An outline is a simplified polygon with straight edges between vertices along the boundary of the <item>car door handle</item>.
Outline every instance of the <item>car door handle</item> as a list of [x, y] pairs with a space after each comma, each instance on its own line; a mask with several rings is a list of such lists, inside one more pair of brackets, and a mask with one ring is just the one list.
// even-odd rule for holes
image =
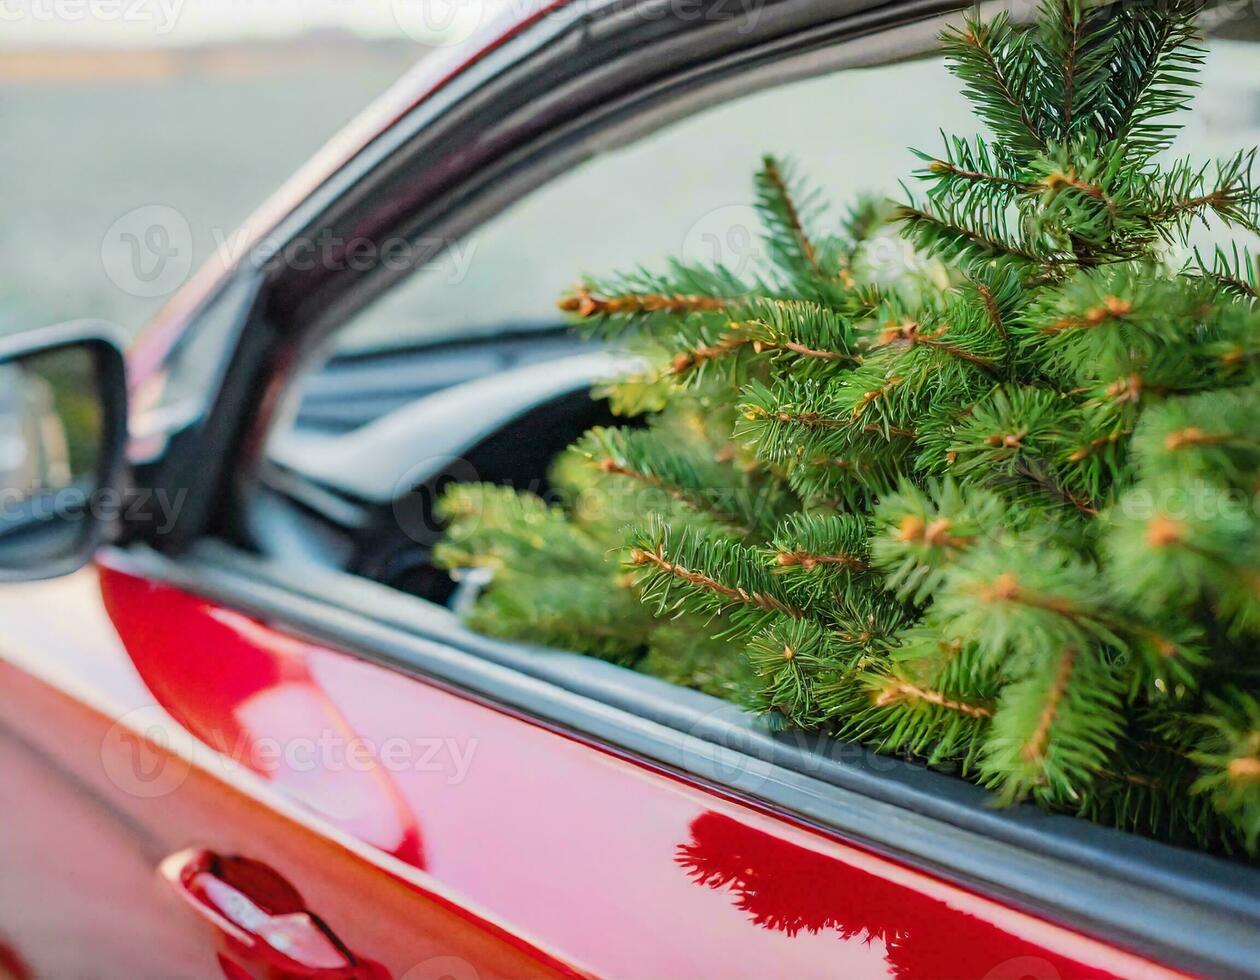
[[323, 980], [376, 980], [382, 975], [370, 961], [358, 960], [318, 917], [307, 909], [298, 891], [281, 876], [263, 863], [236, 856], [221, 856], [206, 850], [193, 848], [172, 854], [161, 863], [159, 873], [191, 909], [214, 926], [226, 939], [228, 956], [261, 968], [269, 978]]

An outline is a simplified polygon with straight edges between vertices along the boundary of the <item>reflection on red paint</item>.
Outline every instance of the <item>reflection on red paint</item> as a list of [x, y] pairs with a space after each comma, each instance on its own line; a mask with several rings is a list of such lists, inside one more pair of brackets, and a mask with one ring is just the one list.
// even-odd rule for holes
[[309, 645], [268, 629], [245, 616], [190, 597], [180, 597], [178, 614], [153, 616], [146, 611], [156, 594], [178, 595], [131, 576], [111, 575], [105, 577], [104, 599], [138, 672], [163, 708], [201, 741], [274, 783], [288, 795], [359, 838], [418, 867], [425, 867], [420, 832], [410, 809], [403, 803], [390, 773], [360, 748], [355, 732], [308, 671]]
[[837, 860], [740, 823], [717, 812], [702, 815], [691, 824], [691, 839], [678, 847], [676, 861], [696, 883], [727, 893], [733, 903], [759, 927], [791, 935], [833, 933], [840, 939], [882, 943], [890, 973], [899, 977], [933, 977], [948, 963], [952, 975], [997, 979], [1057, 980], [1061, 973], [1047, 957], [1029, 955], [1028, 945], [987, 922], [955, 911], [939, 899], [909, 892], [873, 874], [848, 867]]
[[32, 975], [22, 959], [13, 947], [0, 941], [0, 978], [7, 980], [31, 980]]

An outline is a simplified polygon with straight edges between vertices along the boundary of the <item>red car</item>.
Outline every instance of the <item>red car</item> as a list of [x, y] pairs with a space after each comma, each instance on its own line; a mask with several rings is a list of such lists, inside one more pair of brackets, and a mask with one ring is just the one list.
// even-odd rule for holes
[[[588, 2], [519, 9], [463, 46], [431, 57], [294, 180], [236, 241], [239, 247], [180, 291], [123, 362], [109, 332], [87, 323], [7, 340], [0, 354], [0, 785], [0, 976], [404, 978], [422, 980], [568, 975], [651, 978], [864, 976], [1030, 978], [1260, 974], [1260, 871], [1030, 808], [997, 809], [964, 781], [838, 742], [773, 732], [726, 702], [590, 658], [490, 640], [463, 627], [459, 614], [480, 586], [474, 575], [455, 582], [431, 564], [433, 494], [450, 480], [486, 479], [543, 489], [550, 456], [608, 411], [585, 392], [621, 362], [564, 334], [551, 301], [578, 272], [622, 268], [662, 247], [737, 262], [749, 245], [740, 210], [757, 152], [800, 136], [805, 163], [865, 181], [902, 167], [906, 113], [944, 117], [957, 107], [937, 64], [902, 59], [928, 49], [954, 2]], [[874, 146], [859, 159], [844, 155], [858, 133]]]

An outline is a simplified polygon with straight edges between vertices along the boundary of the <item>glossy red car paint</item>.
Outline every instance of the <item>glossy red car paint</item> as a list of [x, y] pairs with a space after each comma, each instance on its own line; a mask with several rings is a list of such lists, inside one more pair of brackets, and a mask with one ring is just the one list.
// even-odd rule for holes
[[[60, 583], [16, 587], [0, 593], [6, 663], [0, 664], [0, 764], [18, 813], [9, 815], [0, 855], [7, 876], [0, 905], [1, 942], [38, 976], [80, 975], [108, 950], [111, 975], [488, 977], [566, 974], [636, 977], [749, 976], [1061, 977], [1169, 975], [1154, 964], [879, 855], [413, 677], [291, 636], [210, 602], [105, 566]], [[273, 929], [275, 915], [311, 913], [327, 929], [328, 943], [300, 924], [324, 968], [300, 973], [201, 910], [184, 886], [211, 858], [267, 863], [235, 881], [237, 918]], [[22, 895], [59, 904], [70, 945], [36, 927], [48, 917], [24, 914]]]

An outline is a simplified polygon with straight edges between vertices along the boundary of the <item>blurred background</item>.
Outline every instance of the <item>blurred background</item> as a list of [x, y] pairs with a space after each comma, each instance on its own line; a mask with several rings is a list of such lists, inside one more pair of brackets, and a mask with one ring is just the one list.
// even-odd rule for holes
[[370, 0], [0, 0], [0, 198], [0, 330], [81, 316], [104, 317], [133, 333], [166, 297], [172, 284], [154, 282], [151, 297], [119, 289], [104, 272], [101, 246], [112, 224], [135, 208], [157, 205], [174, 209], [186, 217], [191, 235], [193, 269], [212, 254], [261, 201], [369, 102], [418, 61], [468, 33], [468, 3], [439, 0], [421, 20], [400, 4]]
[[[511, 0], [0, 0], [0, 261], [0, 332], [88, 315], [113, 320], [133, 335], [190, 272], [218, 250], [231, 250], [234, 229], [326, 140], [415, 63], [462, 39]], [[1217, 9], [1213, 23], [1224, 36], [1212, 37], [1200, 105], [1176, 150], [1202, 157], [1260, 143], [1260, 53], [1253, 9], [1237, 5]], [[138, 208], [171, 208], [186, 225], [191, 252], [159, 281], [120, 288], [107, 268], [129, 241], [124, 223]], [[942, 82], [939, 65], [872, 81], [872, 100], [845, 100], [880, 114], [889, 102], [908, 106]], [[813, 126], [838, 110], [833, 86], [802, 85], [796, 119], [798, 126]], [[907, 140], [934, 147], [936, 128], [963, 122], [938, 106], [923, 113]], [[861, 161], [861, 140], [846, 139], [846, 168], [852, 173], [889, 173], [886, 156]], [[780, 144], [781, 107], [766, 101], [765, 149], [794, 151]], [[845, 187], [811, 167], [818, 182], [842, 192]], [[837, 144], [836, 128], [813, 136]], [[893, 79], [907, 91], [890, 93], [885, 86]], [[900, 172], [913, 165], [907, 153]], [[151, 252], [165, 243], [145, 242]]]

